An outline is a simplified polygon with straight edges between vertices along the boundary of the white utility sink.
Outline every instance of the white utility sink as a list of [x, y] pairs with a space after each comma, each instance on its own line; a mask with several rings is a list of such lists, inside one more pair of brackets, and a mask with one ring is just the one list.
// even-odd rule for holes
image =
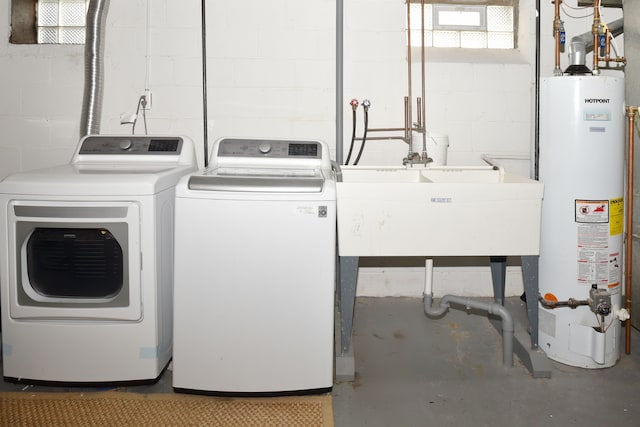
[[337, 183], [337, 198], [339, 255], [344, 256], [428, 256], [539, 255], [540, 220], [543, 186], [540, 182], [505, 172], [501, 167], [488, 166], [378, 167], [342, 166], [342, 182]]

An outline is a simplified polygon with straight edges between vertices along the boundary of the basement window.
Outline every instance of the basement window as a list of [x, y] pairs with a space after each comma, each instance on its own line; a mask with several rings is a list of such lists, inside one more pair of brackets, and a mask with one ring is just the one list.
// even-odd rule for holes
[[84, 44], [85, 40], [85, 32], [86, 14], [88, 6], [88, 0], [38, 0], [37, 21], [38, 44]]
[[[455, 1], [439, 0], [439, 2], [426, 0], [424, 6], [424, 43], [426, 47], [445, 48], [496, 49], [514, 49], [516, 44], [516, 0], [459, 0]], [[421, 46], [422, 8], [421, 0], [411, 0], [410, 10], [411, 46]]]
[[85, 38], [86, 12], [88, 8], [89, 0], [12, 0], [11, 29], [11, 43], [18, 44], [84, 44]]

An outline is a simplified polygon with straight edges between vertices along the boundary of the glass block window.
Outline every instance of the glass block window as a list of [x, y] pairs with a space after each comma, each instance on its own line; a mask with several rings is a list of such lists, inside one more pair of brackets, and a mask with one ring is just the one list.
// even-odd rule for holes
[[486, 10], [484, 6], [471, 6], [453, 5], [437, 4], [433, 6], [433, 20], [435, 29], [456, 29], [465, 31], [468, 30], [481, 30], [486, 29]]
[[[421, 46], [421, 31], [422, 25], [421, 8], [421, 4], [412, 4], [410, 12], [411, 46]], [[433, 21], [432, 4], [425, 4], [424, 9], [425, 43], [425, 46], [429, 47], [433, 46], [433, 40], [434, 36], [433, 29]]]
[[89, 0], [38, 0], [37, 5], [37, 39], [39, 44], [85, 44], [85, 34], [86, 16]]
[[[515, 16], [514, 5], [471, 5], [431, 2], [424, 5], [425, 46], [441, 48], [466, 48], [513, 49], [515, 45]], [[421, 46], [422, 8], [420, 3], [412, 2], [410, 8], [411, 46]], [[506, 0], [499, 3], [508, 3]]]

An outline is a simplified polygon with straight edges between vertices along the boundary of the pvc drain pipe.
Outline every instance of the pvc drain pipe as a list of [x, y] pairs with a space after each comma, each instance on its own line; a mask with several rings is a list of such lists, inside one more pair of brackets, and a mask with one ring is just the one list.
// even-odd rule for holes
[[513, 351], [514, 329], [514, 322], [512, 317], [508, 310], [502, 305], [497, 303], [490, 303], [479, 301], [466, 297], [451, 295], [445, 295], [434, 308], [432, 305], [433, 299], [431, 284], [432, 286], [433, 260], [427, 259], [425, 269], [426, 276], [425, 287], [425, 291], [423, 295], [424, 309], [425, 314], [429, 317], [439, 317], [444, 315], [450, 308], [450, 303], [459, 304], [465, 306], [467, 310], [472, 308], [482, 310], [492, 314], [500, 316], [502, 325], [503, 349], [503, 365], [507, 367], [513, 367]]

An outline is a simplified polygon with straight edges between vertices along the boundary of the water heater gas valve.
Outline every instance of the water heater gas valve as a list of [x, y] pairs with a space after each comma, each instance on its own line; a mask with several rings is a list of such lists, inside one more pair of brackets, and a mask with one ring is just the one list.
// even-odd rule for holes
[[608, 316], [611, 312], [611, 294], [605, 289], [598, 289], [595, 285], [590, 289], [589, 296], [589, 304], [591, 311], [599, 315], [604, 316]]

